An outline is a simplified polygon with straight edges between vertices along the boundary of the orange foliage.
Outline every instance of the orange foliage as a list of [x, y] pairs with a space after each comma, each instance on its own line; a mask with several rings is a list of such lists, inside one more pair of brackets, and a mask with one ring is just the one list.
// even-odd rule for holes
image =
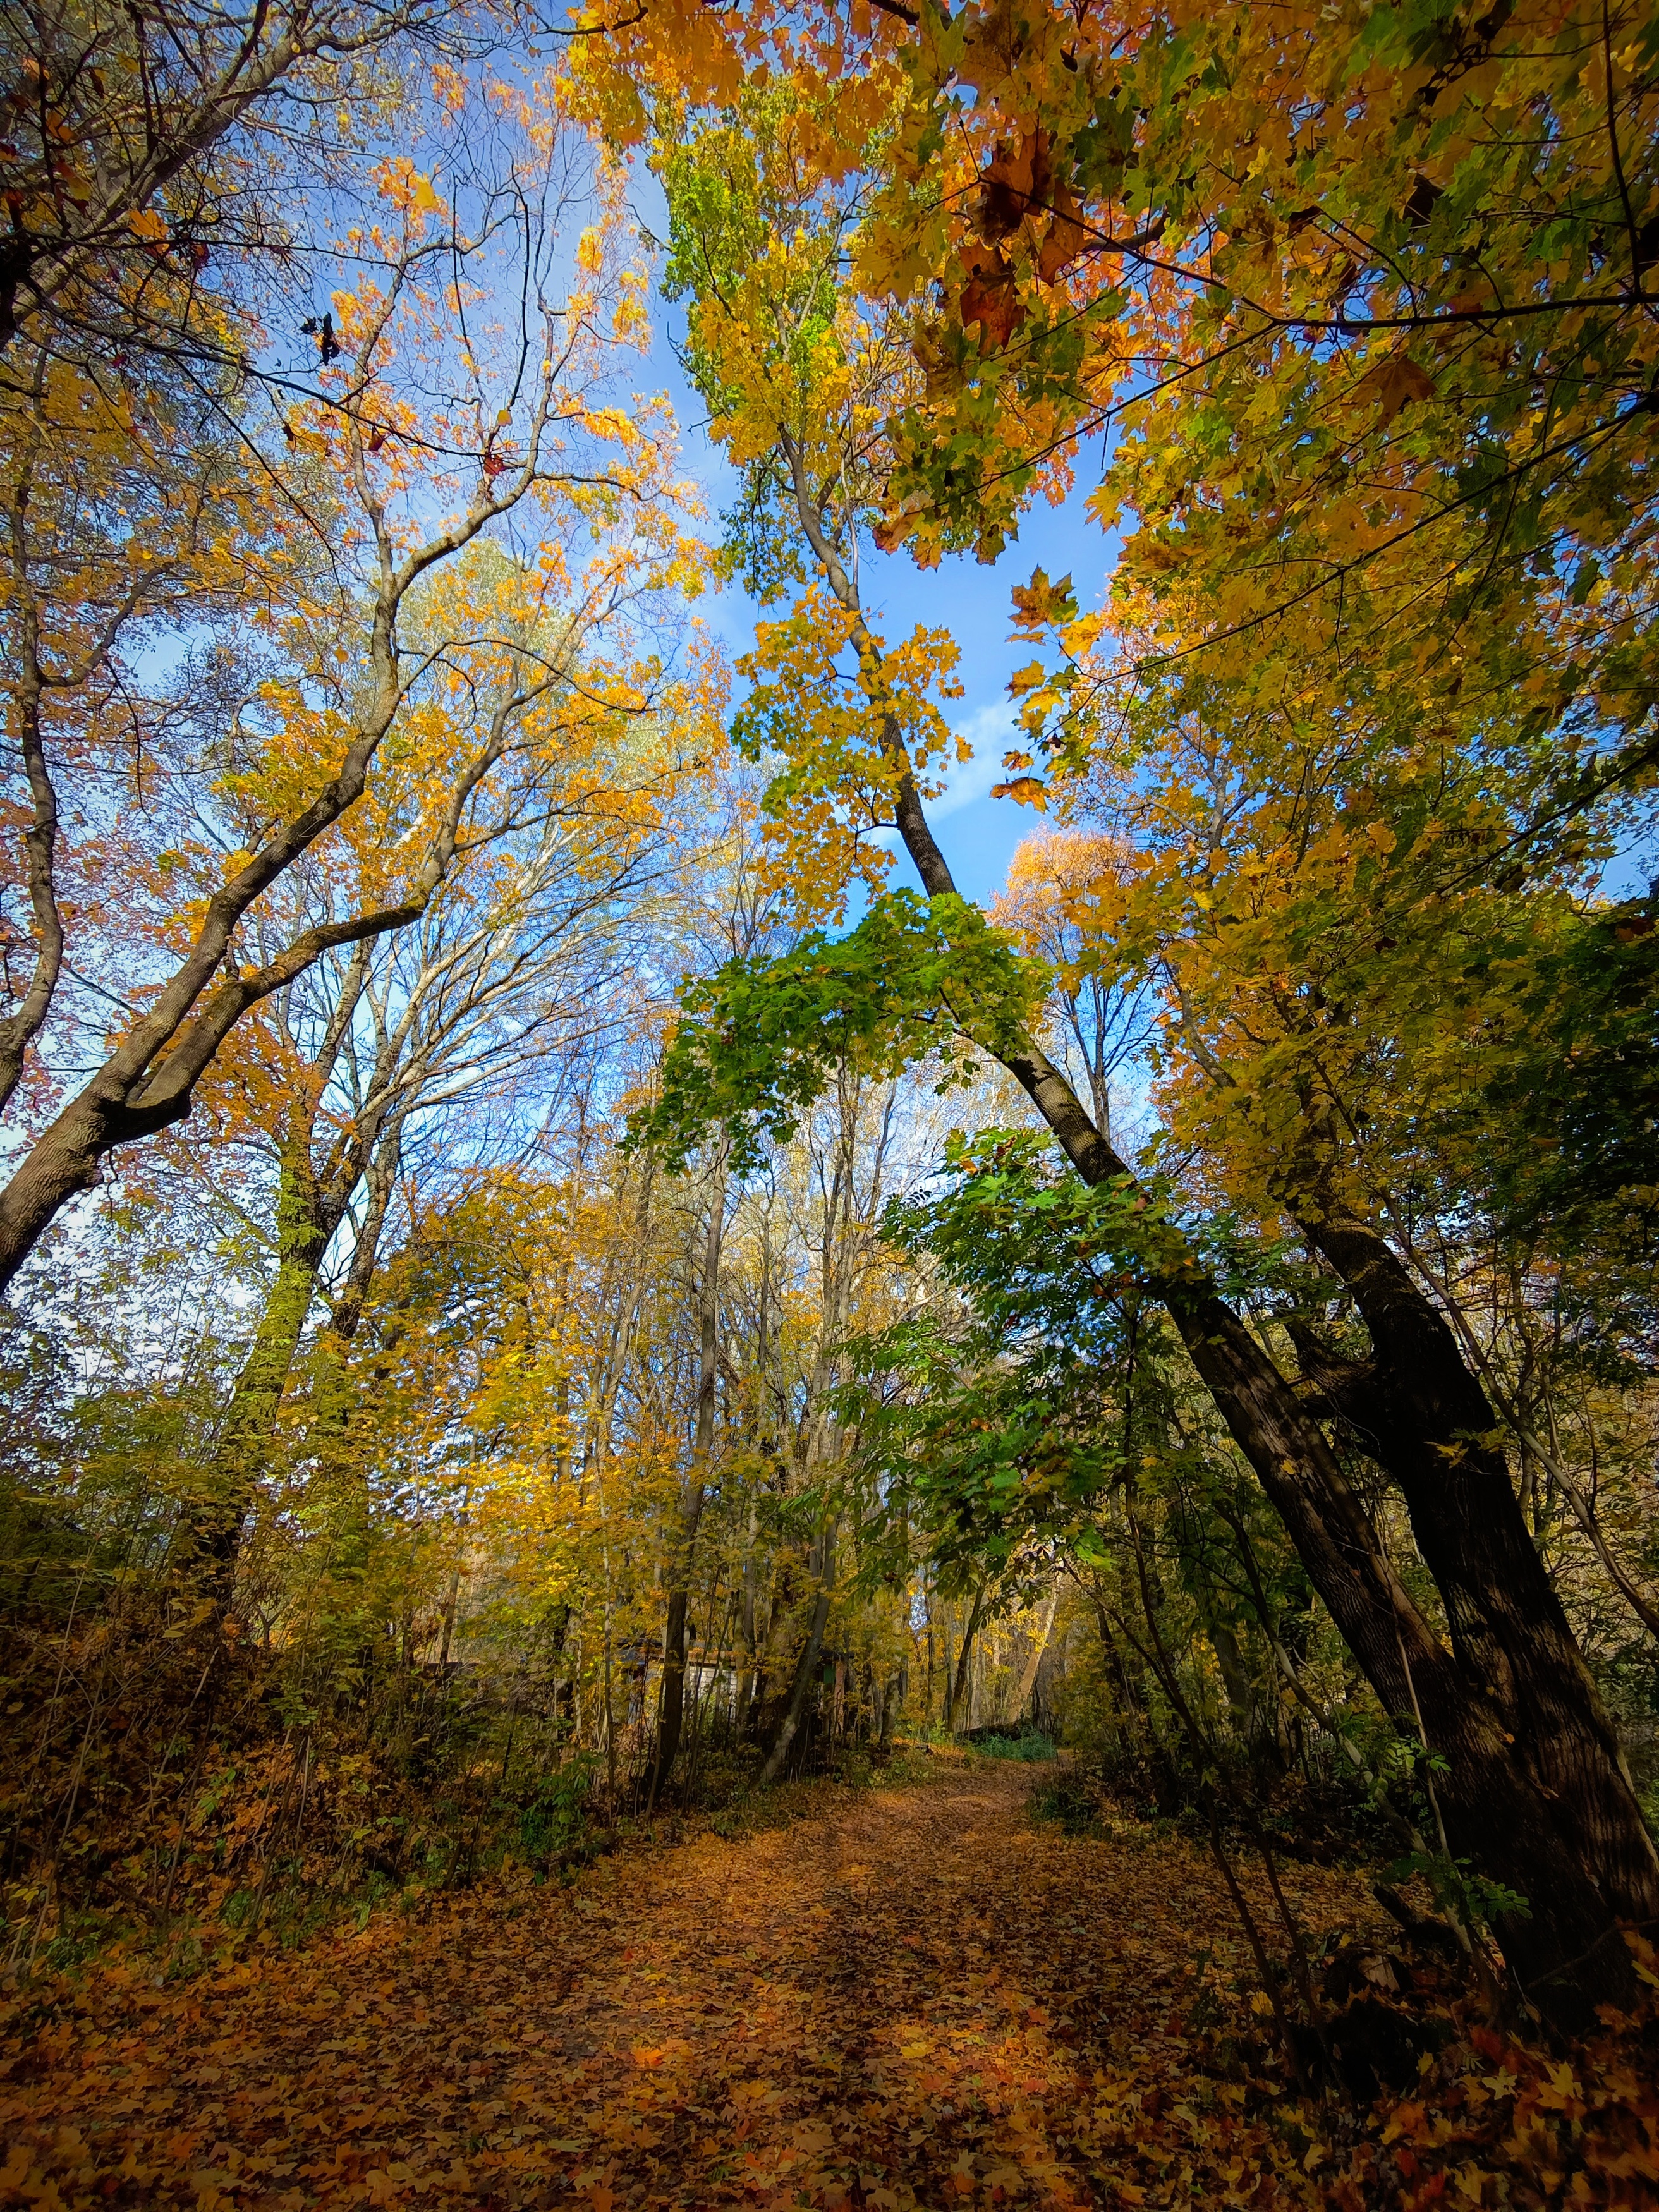
[[[1237, 1989], [1243, 1948], [1204, 1852], [1118, 1819], [1109, 1842], [1073, 1841], [1027, 1825], [1016, 1776], [974, 1765], [911, 1792], [809, 1801], [799, 1826], [734, 1845], [709, 1837], [662, 1855], [613, 1860], [569, 1893], [517, 1886], [374, 1923], [291, 1960], [266, 1948], [166, 1989], [121, 1958], [9, 2012], [3, 2106], [14, 2145], [0, 2172], [0, 2203], [91, 2207], [497, 2206], [816, 2207], [1224, 2205], [1376, 2207], [1659, 2203], [1659, 2101], [1631, 2048], [1613, 2035], [1563, 2061], [1450, 2010], [1416, 2094], [1366, 2110], [1292, 2101], [1260, 2072], [1259, 2021]], [[1293, 1904], [1315, 1928], [1382, 1938], [1346, 1876], [1306, 1866], [1285, 1876]]]

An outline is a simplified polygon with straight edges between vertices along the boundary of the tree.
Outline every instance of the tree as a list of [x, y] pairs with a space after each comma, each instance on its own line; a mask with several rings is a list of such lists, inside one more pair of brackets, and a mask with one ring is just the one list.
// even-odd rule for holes
[[[336, 294], [333, 349], [316, 406], [284, 416], [272, 447], [242, 426], [264, 539], [259, 611], [270, 663], [223, 700], [198, 696], [199, 753], [173, 761], [167, 796], [187, 825], [185, 853], [154, 850], [141, 787], [99, 858], [137, 842], [153, 896], [145, 1003], [110, 1037], [92, 1077], [21, 1149], [0, 1202], [0, 1277], [9, 1282], [70, 1197], [95, 1181], [108, 1152], [176, 1122], [234, 1023], [328, 951], [415, 922], [449, 873], [474, 800], [520, 744], [520, 726], [572, 678], [568, 644], [597, 617], [672, 577], [682, 580], [667, 456], [649, 428], [604, 404], [604, 380], [616, 354], [638, 338], [635, 289], [612, 215], [583, 234], [576, 284], [557, 309], [544, 288], [565, 200], [556, 142], [533, 118], [497, 179], [467, 209], [448, 210], [407, 155], [381, 167], [366, 271], [356, 292]], [[249, 963], [250, 940], [296, 870], [338, 851], [386, 744], [441, 743], [447, 727], [459, 748], [363, 879], [364, 904], [292, 926]], [[42, 750], [32, 830], [36, 927], [49, 964], [56, 936], [44, 809], [58, 813]], [[541, 307], [492, 334], [469, 323], [498, 281], [540, 291]], [[533, 515], [542, 549], [494, 575], [472, 553]], [[77, 707], [94, 678], [122, 698], [121, 665], [108, 657], [137, 595], [128, 592], [81, 679]], [[600, 666], [587, 672], [620, 708], [643, 703], [629, 678]], [[94, 720], [85, 759], [99, 769], [125, 719]], [[459, 398], [426, 407], [426, 379], [441, 364]], [[214, 515], [210, 549], [215, 562], [234, 515]], [[468, 556], [476, 588], [440, 580]], [[39, 1027], [49, 993], [37, 988], [27, 1017]], [[479, 689], [492, 703], [471, 722]]]
[[0, 350], [23, 337], [48, 355], [152, 352], [164, 360], [222, 350], [203, 301], [210, 263], [228, 264], [232, 288], [251, 264], [275, 265], [290, 244], [272, 149], [281, 146], [286, 182], [325, 183], [339, 155], [338, 118], [374, 97], [375, 78], [442, 59], [452, 67], [483, 40], [423, 4], [329, 4], [223, 10], [176, 3], [143, 11], [21, 2], [0, 15], [0, 50], [5, 52], [7, 137], [0, 173], [10, 217], [0, 270]]
[[[738, 395], [727, 434], [752, 461], [749, 516], [771, 512], [815, 565], [834, 611], [807, 586], [790, 621], [764, 634], [750, 673], [782, 667], [798, 684], [810, 640], [818, 699], [848, 682], [860, 701], [859, 750], [809, 721], [790, 732], [763, 683], [750, 714], [788, 762], [772, 793], [787, 844], [793, 791], [828, 769], [851, 826], [886, 804], [931, 900], [927, 921], [890, 899], [840, 944], [817, 943], [768, 977], [736, 969], [699, 1002], [670, 1062], [669, 1109], [656, 1124], [672, 1148], [700, 1123], [721, 1121], [738, 1140], [757, 1111], [784, 1128], [793, 1103], [811, 1096], [839, 1023], [876, 1050], [913, 1051], [927, 1024], [957, 1025], [1016, 1075], [1086, 1183], [1117, 1194], [1124, 1253], [1169, 1310], [1197, 1370], [1283, 1521], [1310, 1577], [1391, 1714], [1406, 1718], [1449, 1765], [1444, 1808], [1454, 1854], [1479, 1858], [1501, 1887], [1529, 1901], [1504, 1921], [1504, 1950], [1536, 2001], [1570, 2016], [1629, 1981], [1616, 1920], [1644, 1918], [1659, 1893], [1659, 1863], [1595, 1692], [1521, 1528], [1501, 1464], [1465, 1443], [1460, 1482], [1429, 1492], [1428, 1459], [1481, 1419], [1446, 1324], [1407, 1285], [1382, 1237], [1351, 1216], [1322, 1228], [1321, 1251], [1337, 1254], [1384, 1356], [1412, 1394], [1402, 1425], [1426, 1559], [1440, 1583], [1460, 1648], [1449, 1654], [1365, 1518], [1316, 1414], [1224, 1296], [1199, 1251], [1136, 1182], [1030, 1032], [1030, 986], [975, 950], [945, 859], [927, 826], [907, 748], [906, 714], [931, 735], [890, 673], [887, 654], [864, 616], [853, 550], [881, 475], [871, 391], [881, 392], [890, 339], [843, 301], [817, 315], [815, 344], [847, 368], [811, 385], [787, 373], [810, 271], [834, 266], [829, 246], [846, 215], [799, 157], [802, 131], [744, 140], [721, 125], [706, 142], [712, 161], [665, 156], [679, 240], [672, 266], [700, 272], [691, 362], [713, 403]], [[1066, 595], [1034, 586], [1021, 616], [1040, 635]], [[1524, 1750], [1514, 1747], [1522, 1716], [1540, 1731]], [[777, 553], [769, 571], [787, 589], [788, 554]], [[850, 680], [836, 670], [844, 648], [855, 660]], [[908, 972], [884, 933], [910, 948]]]
[[1311, 609], [1317, 650], [1334, 661], [1358, 655], [1422, 689], [1524, 687], [1535, 730], [1552, 732], [1559, 804], [1581, 805], [1650, 758], [1651, 579], [1653, 143], [1659, 105], [1653, 32], [1635, 9], [1388, 12], [1360, 4], [1340, 15], [1164, 9], [1140, 21], [977, 7], [919, 29], [909, 51], [914, 88], [859, 258], [863, 288], [909, 304], [926, 387], [897, 404], [889, 518], [927, 552], [951, 541], [999, 546], [1034, 487], [1067, 465], [1077, 436], [1121, 424], [1123, 434], [1094, 507], [1103, 523], [1133, 509], [1127, 572], [1181, 579], [1197, 627], [1149, 641], [1153, 653], [1252, 646], [1280, 617]]
[[[204, 1170], [211, 1176], [232, 1144], [242, 1156], [268, 1152], [274, 1172], [274, 1275], [220, 1429], [209, 1523], [198, 1534], [227, 1597], [244, 1516], [328, 1257], [362, 1197], [329, 1316], [330, 1336], [343, 1343], [356, 1334], [404, 1153], [428, 1148], [468, 1097], [492, 1091], [505, 1106], [532, 1061], [569, 1053], [571, 1035], [586, 1033], [600, 1050], [605, 1030], [633, 1010], [615, 1005], [619, 969], [661, 862], [655, 851], [662, 811], [675, 798], [678, 767], [640, 717], [609, 705], [599, 688], [599, 650], [625, 608], [602, 602], [559, 621], [561, 679], [520, 725], [469, 807], [456, 870], [417, 923], [322, 964], [276, 996], [276, 1018], [245, 1024], [207, 1084]], [[356, 826], [368, 850], [392, 843], [392, 823], [427, 803], [436, 780], [431, 758], [411, 749]], [[486, 728], [494, 720], [487, 694], [471, 710]], [[445, 1177], [426, 1178], [428, 1206]], [[523, 1142], [508, 1116], [505, 1141]], [[484, 1164], [475, 1141], [469, 1171]]]
[[1112, 1133], [1112, 1086], [1144, 1052], [1150, 1024], [1149, 988], [1144, 981], [1119, 989], [1114, 970], [1116, 966], [1079, 927], [1075, 915], [1100, 882], [1124, 878], [1133, 866], [1127, 848], [1098, 835], [1064, 831], [1021, 845], [1010, 865], [1007, 890], [989, 908], [989, 919], [1011, 936], [1026, 955], [1043, 960], [1055, 974], [1049, 1022], [1060, 1038], [1058, 1053], [1070, 1076], [1073, 1058], [1081, 1064], [1083, 1080], [1073, 1087], [1087, 1094], [1094, 1124], [1109, 1139]]

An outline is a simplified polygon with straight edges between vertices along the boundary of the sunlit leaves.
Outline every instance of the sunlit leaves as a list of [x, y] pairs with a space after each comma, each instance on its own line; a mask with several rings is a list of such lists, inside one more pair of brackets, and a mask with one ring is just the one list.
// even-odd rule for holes
[[976, 1046], [993, 1051], [1018, 1033], [1041, 997], [1047, 979], [1040, 963], [1020, 959], [974, 907], [957, 897], [922, 901], [903, 890], [878, 897], [856, 928], [839, 939], [813, 932], [790, 953], [769, 962], [734, 962], [685, 992], [683, 1015], [664, 1062], [659, 1100], [635, 1120], [633, 1140], [658, 1149], [670, 1163], [682, 1162], [710, 1130], [726, 1133], [738, 1170], [753, 1164], [763, 1133], [776, 1142], [787, 1137], [845, 1060], [870, 1073], [888, 1073], [932, 1053], [939, 1056], [945, 1082]]

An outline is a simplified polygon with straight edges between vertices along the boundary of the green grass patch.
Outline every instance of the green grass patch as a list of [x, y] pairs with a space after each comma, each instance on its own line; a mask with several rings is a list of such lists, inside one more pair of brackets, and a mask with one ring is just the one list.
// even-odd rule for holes
[[972, 1747], [976, 1755], [983, 1758], [1031, 1763], [1052, 1763], [1057, 1757], [1057, 1747], [1050, 1738], [1036, 1731], [1022, 1731], [1017, 1734], [987, 1734], [975, 1741]]

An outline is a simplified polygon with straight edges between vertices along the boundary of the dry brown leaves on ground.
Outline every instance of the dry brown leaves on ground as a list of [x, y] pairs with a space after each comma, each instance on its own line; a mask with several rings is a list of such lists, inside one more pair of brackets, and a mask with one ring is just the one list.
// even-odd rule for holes
[[[1127, 1826], [1105, 1841], [1069, 1839], [1026, 1817], [1030, 1770], [975, 1767], [909, 1791], [825, 1792], [829, 1814], [740, 1844], [706, 1839], [596, 1869], [577, 1887], [441, 1900], [425, 1923], [391, 1917], [293, 1956], [259, 1949], [184, 1985], [156, 1989], [139, 1960], [108, 1960], [75, 1984], [25, 1993], [4, 2021], [1, 2203], [37, 2206], [196, 2206], [199, 2212], [296, 2212], [311, 2206], [636, 2208], [1088, 2206], [1658, 2203], [1655, 2097], [1617, 2046], [1559, 2061], [1455, 2026], [1411, 2097], [1365, 2114], [1289, 2097], [1261, 2051], [1243, 1947], [1202, 1849]], [[1285, 1885], [1310, 1931], [1363, 1923], [1369, 1899], [1350, 1876], [1293, 1867]]]

